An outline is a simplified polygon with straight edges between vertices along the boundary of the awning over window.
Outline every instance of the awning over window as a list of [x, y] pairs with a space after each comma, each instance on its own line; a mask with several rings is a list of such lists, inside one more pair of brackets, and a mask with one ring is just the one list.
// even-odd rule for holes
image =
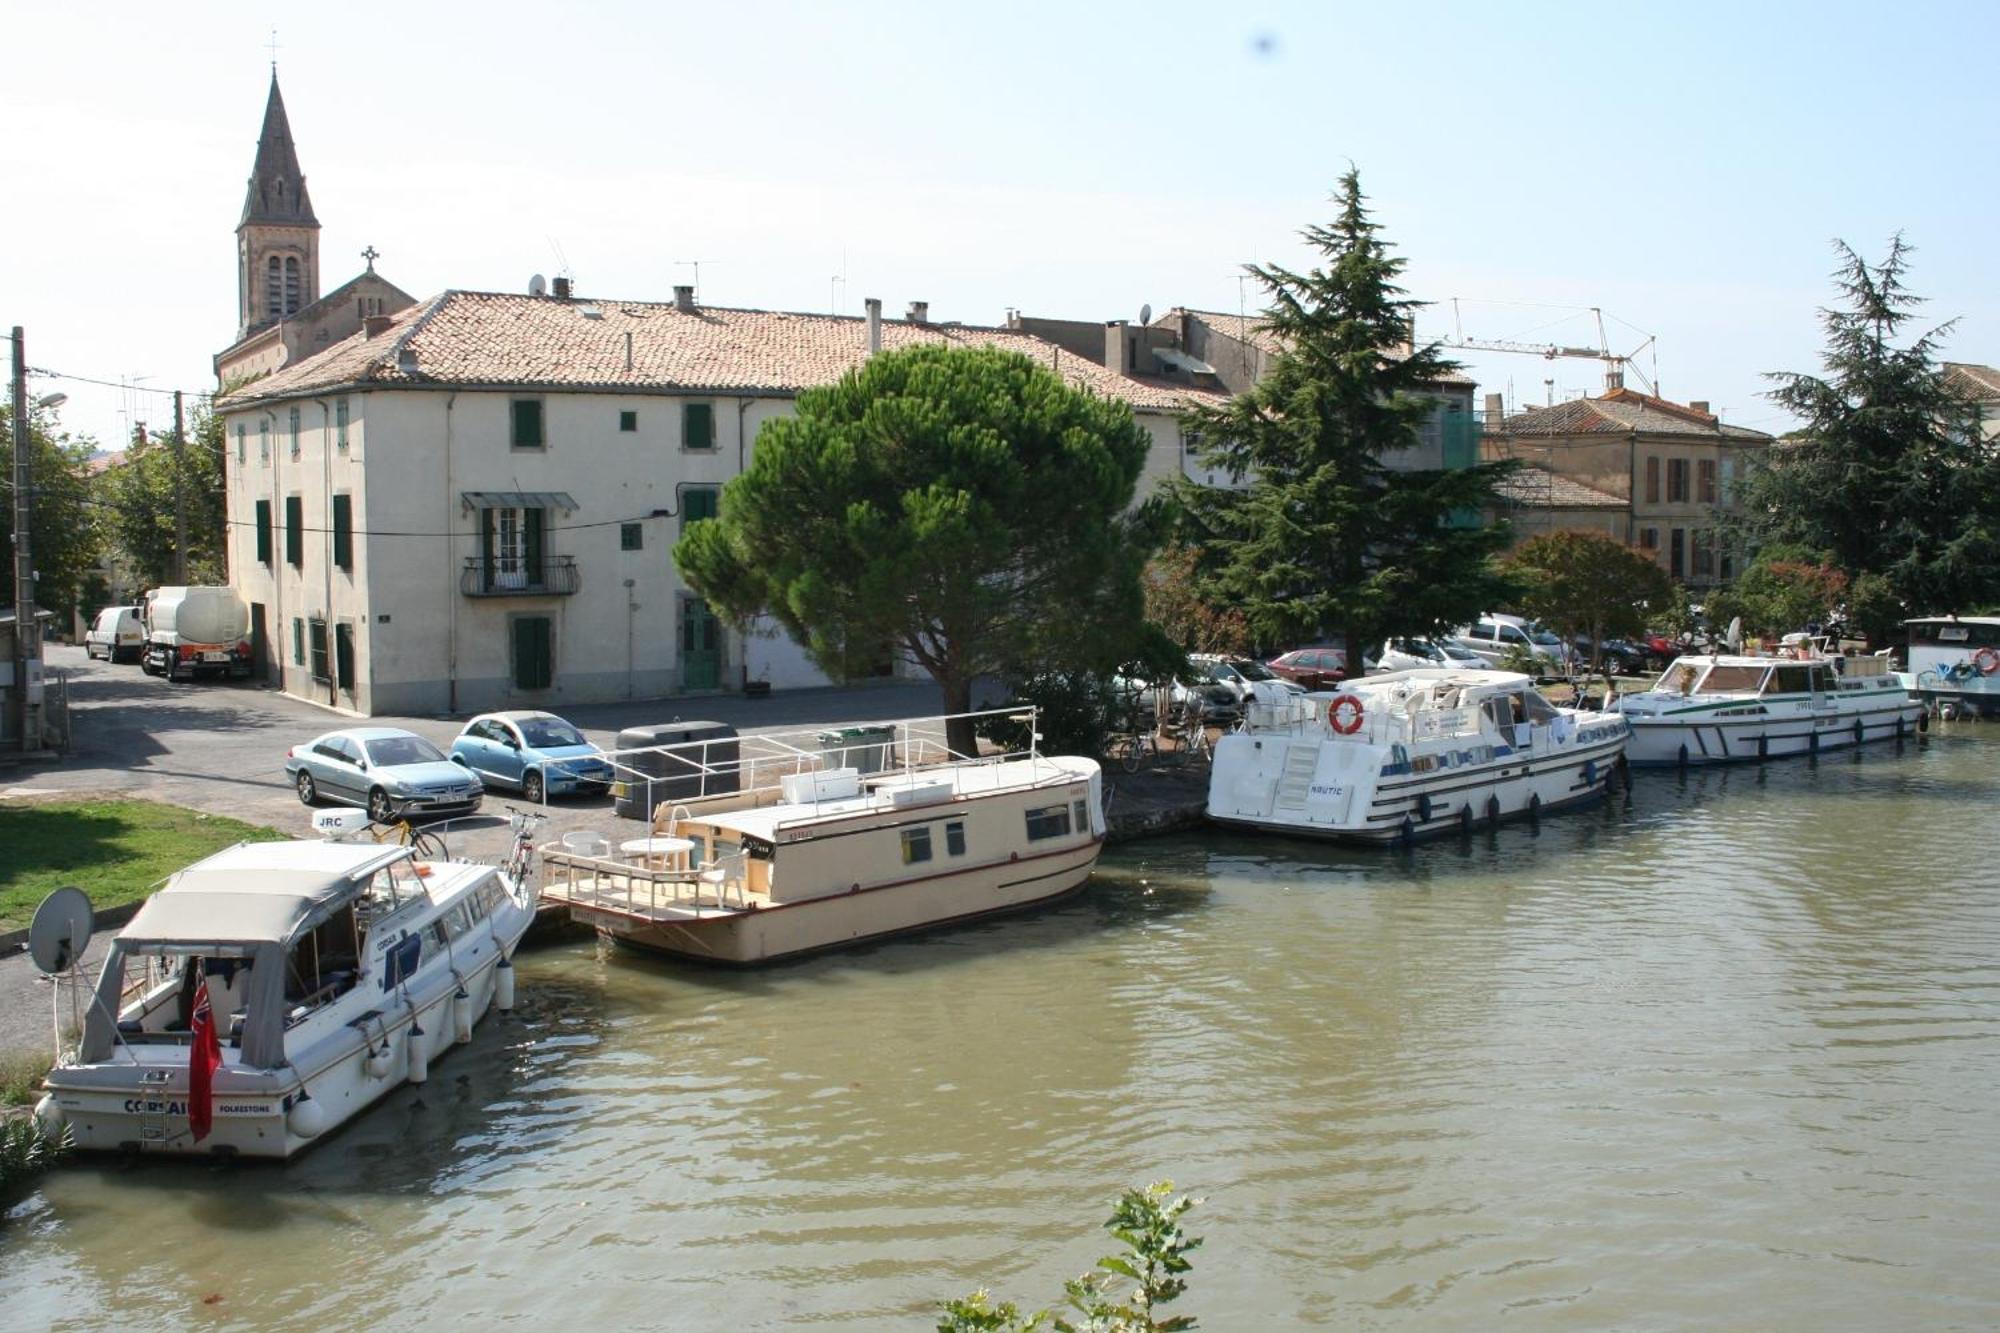
[[566, 492], [462, 492], [461, 497], [464, 508], [467, 512], [485, 509], [557, 509], [573, 513], [578, 509], [577, 502]]

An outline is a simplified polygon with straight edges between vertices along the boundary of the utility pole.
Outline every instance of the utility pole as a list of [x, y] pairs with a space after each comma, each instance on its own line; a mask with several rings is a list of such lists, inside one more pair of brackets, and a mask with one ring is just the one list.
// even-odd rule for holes
[[19, 746], [24, 752], [36, 749], [37, 734], [28, 697], [32, 666], [40, 661], [31, 546], [31, 422], [26, 386], [26, 363], [23, 327], [12, 327], [12, 393], [11, 438], [13, 443], [15, 630], [14, 688]]
[[174, 565], [176, 585], [186, 585], [186, 533], [184, 499], [184, 458], [183, 391], [176, 389], [173, 394], [174, 414], [173, 450], [175, 547]]

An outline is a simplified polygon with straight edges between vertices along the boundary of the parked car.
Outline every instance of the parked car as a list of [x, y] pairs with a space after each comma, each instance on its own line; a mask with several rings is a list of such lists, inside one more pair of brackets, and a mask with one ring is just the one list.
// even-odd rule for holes
[[374, 821], [385, 824], [396, 819], [469, 814], [479, 809], [485, 789], [477, 776], [450, 760], [433, 743], [408, 731], [385, 727], [354, 727], [325, 734], [288, 750], [284, 767], [304, 805], [327, 801], [363, 807]]
[[84, 637], [87, 658], [94, 659], [101, 656], [110, 662], [138, 661], [145, 650], [146, 635], [141, 606], [109, 606], [98, 613]]
[[614, 769], [597, 746], [587, 741], [573, 725], [556, 715], [539, 711], [513, 711], [487, 714], [472, 718], [452, 744], [450, 758], [474, 772], [485, 783], [517, 788], [529, 802], [541, 803], [547, 795], [600, 794], [610, 789]]
[[[1208, 680], [1204, 677], [1197, 681], [1172, 681], [1169, 686], [1169, 707], [1178, 713], [1193, 705], [1198, 705], [1202, 716], [1209, 721], [1229, 722], [1241, 715], [1240, 703], [1234, 691]], [[1155, 712], [1158, 686], [1154, 683], [1127, 677], [1113, 677], [1113, 686], [1130, 710], [1149, 716]]]
[[1293, 649], [1266, 663], [1268, 669], [1283, 679], [1293, 682], [1310, 691], [1330, 689], [1348, 678], [1346, 653], [1344, 648], [1328, 645], [1317, 645]]
[[1238, 707], [1253, 700], [1273, 704], [1283, 702], [1305, 691], [1303, 686], [1283, 678], [1264, 664], [1249, 658], [1209, 654], [1191, 654], [1189, 659], [1200, 679], [1223, 688], [1235, 697]]
[[1484, 658], [1491, 665], [1499, 667], [1511, 651], [1518, 650], [1529, 655], [1536, 664], [1536, 675], [1547, 678], [1565, 675], [1571, 662], [1569, 654], [1555, 634], [1519, 616], [1487, 612], [1471, 625], [1458, 629], [1450, 641]]
[[[1642, 642], [1621, 637], [1606, 637], [1601, 642], [1601, 666], [1612, 675], [1623, 676], [1639, 674], [1651, 669], [1654, 658], [1652, 651]], [[1571, 643], [1577, 667], [1587, 667], [1595, 657], [1592, 640], [1587, 636], [1580, 636]]]
[[1422, 639], [1398, 639], [1385, 642], [1367, 671], [1372, 674], [1422, 668], [1452, 668], [1476, 670], [1494, 669], [1491, 663], [1475, 653], [1454, 643]]

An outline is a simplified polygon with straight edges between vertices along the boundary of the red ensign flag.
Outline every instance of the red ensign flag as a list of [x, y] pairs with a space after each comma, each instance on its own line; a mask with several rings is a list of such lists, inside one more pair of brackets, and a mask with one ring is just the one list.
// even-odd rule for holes
[[196, 993], [192, 1018], [187, 1113], [194, 1140], [198, 1143], [209, 1135], [212, 1125], [212, 1075], [221, 1062], [221, 1050], [212, 1014], [205, 976]]

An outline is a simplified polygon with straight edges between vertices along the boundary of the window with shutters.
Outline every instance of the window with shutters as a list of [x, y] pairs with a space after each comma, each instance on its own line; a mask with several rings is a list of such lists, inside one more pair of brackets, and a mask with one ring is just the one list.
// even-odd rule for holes
[[511, 401], [511, 447], [518, 449], [541, 449], [545, 447], [544, 417], [543, 402], [539, 399], [516, 399]]
[[1714, 532], [1709, 529], [1698, 529], [1693, 532], [1692, 545], [1692, 577], [1699, 579], [1711, 579], [1714, 574]]
[[1642, 549], [1649, 551], [1657, 551], [1659, 547], [1659, 529], [1655, 527], [1646, 527], [1641, 529], [1640, 536], [1640, 545]]
[[716, 448], [713, 405], [709, 403], [686, 403], [683, 409], [683, 448], [692, 451], [712, 451]]
[[641, 523], [623, 523], [620, 528], [621, 549], [627, 551], [637, 551], [643, 549], [643, 529]]
[[682, 489], [681, 531], [685, 532], [692, 523], [717, 517], [719, 513], [719, 488], [703, 486], [689, 486]]
[[1673, 459], [1668, 461], [1667, 482], [1667, 501], [1671, 504], [1683, 504], [1688, 502], [1690, 497], [1690, 487], [1689, 483], [1690, 465], [1688, 459]]
[[262, 417], [260, 421], [260, 463], [269, 463], [271, 455], [270, 444], [271, 421], [270, 417]]
[[289, 408], [288, 419], [289, 451], [292, 458], [299, 458], [301, 451], [301, 413], [298, 407]]
[[266, 298], [265, 315], [267, 320], [274, 320], [282, 317], [284, 313], [283, 300], [283, 262], [279, 256], [274, 255], [268, 258], [266, 269]]
[[301, 267], [296, 257], [287, 257], [284, 262], [284, 280], [283, 313], [289, 315], [297, 313], [304, 305]]
[[343, 621], [335, 626], [335, 669], [337, 686], [343, 691], [351, 693], [355, 686], [355, 671], [353, 625]]
[[1675, 578], [1684, 579], [1687, 573], [1686, 560], [1686, 530], [1677, 527], [1670, 530], [1670, 552], [1669, 571]]
[[349, 400], [345, 397], [335, 400], [335, 414], [336, 446], [339, 451], [346, 451], [349, 446]]
[[1717, 475], [1717, 462], [1711, 458], [1698, 461], [1697, 474], [1697, 497], [1700, 503], [1715, 504], [1718, 498]]
[[311, 677], [317, 683], [328, 683], [331, 679], [329, 668], [329, 648], [327, 626], [324, 620], [315, 618], [309, 621], [307, 630], [311, 661]]
[[353, 565], [353, 543], [351, 505], [351, 496], [343, 493], [332, 497], [332, 523], [333, 557], [336, 568], [351, 572]]
[[632, 433], [637, 431], [637, 412], [633, 410], [622, 410], [619, 415], [619, 430], [624, 433]]
[[302, 497], [296, 494], [287, 496], [285, 500], [286, 556], [287, 562], [296, 568], [302, 568], [304, 550]]
[[259, 564], [271, 566], [273, 558], [272, 503], [261, 499], [255, 502], [255, 532], [256, 558]]
[[247, 459], [247, 426], [241, 422], [236, 422], [234, 428], [236, 451], [236, 462], [240, 465], [245, 463]]
[[1658, 504], [1660, 500], [1660, 459], [1656, 456], [1648, 456], [1646, 460], [1645, 477], [1645, 500], [1647, 504]]
[[506, 507], [481, 509], [482, 583], [487, 591], [529, 589], [544, 584], [546, 511], [539, 508]]
[[516, 687], [525, 690], [547, 689], [553, 681], [553, 645], [552, 622], [548, 617], [524, 616], [513, 619], [513, 676]]
[[295, 617], [292, 622], [293, 638], [293, 665], [303, 665], [305, 661], [305, 628], [303, 619]]

